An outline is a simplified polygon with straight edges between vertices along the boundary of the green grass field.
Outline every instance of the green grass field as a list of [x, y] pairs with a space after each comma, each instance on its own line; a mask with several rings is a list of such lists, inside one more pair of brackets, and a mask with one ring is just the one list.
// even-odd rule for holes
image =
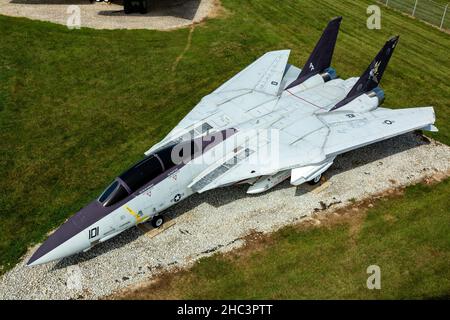
[[301, 65], [307, 58], [328, 20], [333, 16], [342, 15], [344, 20], [335, 55], [334, 66], [342, 77], [360, 75], [390, 35], [401, 34], [400, 43], [382, 82], [387, 94], [386, 106], [393, 107], [435, 105], [440, 132], [431, 136], [450, 145], [449, 66], [450, 39], [449, 35], [383, 7], [382, 30], [367, 30], [366, 25], [366, 9], [370, 1], [321, 1], [221, 0], [228, 13], [224, 17], [209, 20], [195, 27], [190, 47], [176, 66], [177, 58], [185, 49], [190, 29], [182, 29], [168, 32], [148, 31], [129, 31], [69, 30], [63, 26], [24, 19], [0, 16], [0, 219], [0, 263], [4, 271], [12, 267], [25, 252], [29, 245], [43, 240], [46, 234], [100, 193], [110, 180], [142, 156], [143, 152], [160, 139], [204, 96], [267, 51], [288, 48], [293, 49], [290, 62]]
[[[342, 210], [339, 217], [328, 218], [318, 227], [300, 225], [286, 228], [257, 240], [248, 247], [229, 254], [219, 254], [199, 260], [191, 270], [163, 276], [153, 284], [119, 297], [126, 299], [283, 299], [447, 299], [450, 295], [450, 238], [449, 199], [450, 178], [442, 183], [432, 186], [416, 185], [407, 189], [404, 196], [379, 200], [367, 211]], [[366, 285], [368, 265], [379, 265], [381, 272], [381, 290], [369, 290]]]
[[387, 1], [389, 7], [394, 8], [403, 12], [409, 15], [413, 15], [417, 18], [432, 24], [438, 27], [442, 25], [443, 29], [450, 29], [450, 12], [447, 12], [442, 23], [442, 20], [445, 9], [445, 7], [449, 2], [445, 0], [418, 0], [415, 8], [416, 0], [379, 0], [377, 1], [385, 5]]

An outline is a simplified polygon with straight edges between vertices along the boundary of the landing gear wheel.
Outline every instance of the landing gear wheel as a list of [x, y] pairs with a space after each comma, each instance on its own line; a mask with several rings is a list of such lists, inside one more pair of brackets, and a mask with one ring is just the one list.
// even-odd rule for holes
[[159, 228], [164, 222], [164, 217], [161, 215], [157, 216], [156, 216], [152, 218], [151, 223], [154, 228]]
[[323, 174], [320, 174], [313, 179], [309, 181], [308, 180], [308, 184], [312, 185], [316, 185], [316, 184], [320, 183], [322, 175]]

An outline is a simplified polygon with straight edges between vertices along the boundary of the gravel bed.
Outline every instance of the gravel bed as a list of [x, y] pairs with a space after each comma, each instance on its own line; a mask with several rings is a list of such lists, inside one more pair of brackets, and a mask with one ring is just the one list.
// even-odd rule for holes
[[323, 207], [333, 203], [332, 208], [348, 205], [351, 199], [362, 199], [394, 187], [411, 184], [440, 173], [450, 174], [450, 147], [434, 141], [427, 142], [421, 135], [411, 133], [339, 156], [325, 176], [331, 185], [320, 192], [313, 192], [314, 187], [307, 185], [293, 187], [287, 181], [265, 194], [250, 196], [245, 193], [246, 186], [238, 186], [215, 190], [189, 198], [169, 210], [168, 214], [176, 219], [176, 224], [151, 240], [139, 228], [134, 228], [82, 254], [57, 262], [30, 268], [23, 265], [37, 247], [31, 248], [19, 264], [0, 279], [0, 299], [94, 299], [106, 296], [120, 289], [140, 283], [163, 271], [187, 267], [200, 258], [218, 251], [228, 251], [245, 244], [242, 238], [253, 232], [270, 232], [303, 219]]
[[214, 15], [219, 6], [218, 0], [166, 0], [157, 2], [149, 13], [143, 15], [138, 13], [126, 15], [123, 10], [123, 6], [116, 3], [111, 3], [97, 2], [91, 3], [87, 0], [0, 0], [0, 14], [5, 15], [19, 17], [24, 17], [36, 20], [48, 21], [60, 24], [66, 25], [69, 18], [73, 12], [69, 8], [70, 5], [76, 5], [80, 8], [81, 27], [86, 27], [98, 29], [153, 29], [164, 30], [173, 29], [186, 26], [204, 19], [210, 15]]

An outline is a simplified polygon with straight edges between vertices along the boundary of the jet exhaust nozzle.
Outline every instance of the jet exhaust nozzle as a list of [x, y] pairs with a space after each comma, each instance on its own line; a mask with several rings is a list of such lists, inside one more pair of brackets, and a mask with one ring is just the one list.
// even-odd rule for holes
[[325, 69], [323, 73], [320, 74], [325, 82], [327, 82], [338, 78], [337, 73], [335, 69], [331, 67]]
[[385, 95], [384, 90], [383, 90], [379, 87], [378, 87], [374, 89], [367, 95], [372, 98], [373, 97], [377, 97], [378, 99], [378, 106], [380, 106], [384, 103], [385, 99]]

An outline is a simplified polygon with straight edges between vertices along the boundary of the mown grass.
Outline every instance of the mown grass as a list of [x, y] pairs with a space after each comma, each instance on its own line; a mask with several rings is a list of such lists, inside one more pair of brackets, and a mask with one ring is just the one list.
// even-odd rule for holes
[[168, 32], [146, 31], [69, 30], [64, 26], [24, 19], [0, 16], [0, 265], [6, 270], [12, 267], [24, 253], [29, 245], [43, 240], [46, 234], [93, 198], [120, 172], [138, 159], [151, 145], [159, 140], [204, 96], [268, 50], [292, 48], [291, 63], [300, 64], [305, 61], [327, 21], [334, 16], [343, 15], [344, 21], [335, 56], [334, 65], [341, 76], [346, 77], [360, 74], [390, 35], [401, 34], [401, 41], [383, 81], [387, 94], [386, 106], [397, 107], [435, 105], [440, 132], [431, 136], [445, 143], [450, 144], [449, 75], [448, 71], [450, 42], [449, 36], [422, 23], [383, 8], [382, 30], [367, 30], [366, 25], [366, 8], [372, 1], [319, 1], [222, 0], [228, 13], [225, 17], [213, 19], [196, 26], [191, 46], [174, 70], [174, 63], [185, 48], [189, 30], [183, 29]]
[[[417, 0], [388, 0], [388, 6], [399, 10], [409, 15], [413, 15], [417, 18], [432, 24], [440, 28], [445, 8], [445, 6], [449, 3], [445, 0], [418, 0], [417, 5], [414, 13], [414, 8]], [[443, 28], [448, 29], [450, 26], [450, 16], [446, 13], [443, 24]], [[377, 1], [383, 4], [386, 4], [387, 0], [379, 0]]]
[[[341, 211], [339, 217], [332, 216], [322, 221], [320, 226], [301, 227], [303, 225], [288, 227], [262, 238], [235, 253], [219, 254], [201, 260], [190, 270], [163, 276], [152, 285], [129, 292], [119, 298], [126, 299], [320, 299], [440, 299], [450, 297], [450, 270], [448, 266], [450, 259], [450, 225], [449, 206], [450, 178], [438, 185], [428, 186], [420, 184], [406, 189], [404, 196], [379, 200], [366, 213], [362, 207], [356, 212], [351, 208]], [[366, 283], [369, 276], [366, 269], [371, 265], [378, 265], [381, 271], [381, 290], [368, 290]]]

